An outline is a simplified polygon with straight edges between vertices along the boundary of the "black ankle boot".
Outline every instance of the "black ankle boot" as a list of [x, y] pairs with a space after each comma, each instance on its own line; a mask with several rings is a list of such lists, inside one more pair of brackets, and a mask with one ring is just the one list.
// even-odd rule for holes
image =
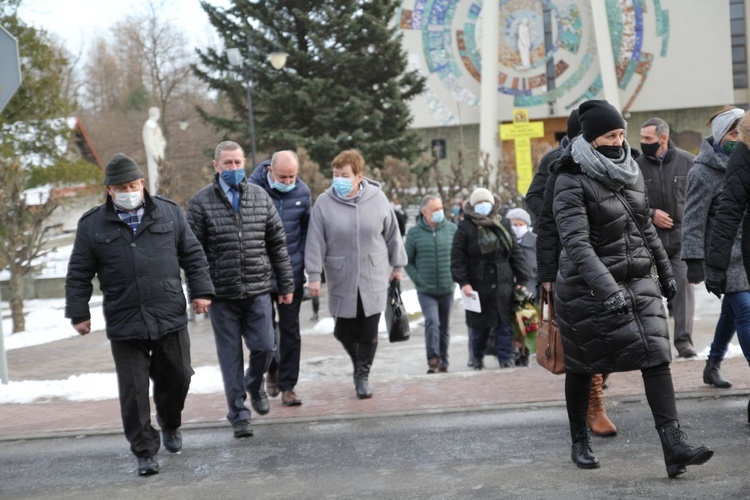
[[657, 428], [663, 449], [667, 473], [670, 478], [686, 472], [685, 467], [689, 465], [700, 465], [705, 463], [712, 457], [714, 453], [710, 448], [703, 446], [696, 448], [691, 447], [687, 442], [687, 435], [680, 428], [679, 423], [675, 421], [671, 421], [664, 425]]
[[572, 440], [571, 455], [571, 459], [579, 468], [590, 469], [599, 468], [600, 464], [597, 458], [592, 451], [591, 438], [588, 427], [585, 423], [582, 425], [576, 425], [571, 422], [571, 434]]
[[708, 358], [703, 373], [703, 380], [705, 384], [714, 386], [718, 388], [729, 388], [733, 385], [721, 375], [720, 371], [721, 361], [712, 360], [711, 358]]

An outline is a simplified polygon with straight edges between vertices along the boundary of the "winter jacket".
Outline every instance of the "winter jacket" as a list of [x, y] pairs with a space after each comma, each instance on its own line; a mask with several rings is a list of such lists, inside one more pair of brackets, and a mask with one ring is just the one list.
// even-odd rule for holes
[[545, 154], [540, 161], [524, 199], [526, 204], [530, 208], [530, 213], [533, 218], [533, 225], [536, 226], [542, 209], [544, 196], [548, 178], [550, 174], [550, 168], [555, 161], [559, 158], [564, 148], [571, 142], [565, 137], [561, 144]]
[[[716, 217], [725, 183], [729, 159], [727, 155], [714, 149], [714, 141], [711, 136], [702, 140], [700, 151], [688, 176], [682, 245], [682, 259], [705, 261], [711, 246], [711, 232], [716, 222]], [[741, 229], [734, 238], [728, 260], [726, 248], [716, 255], [723, 259], [716, 261], [717, 266], [727, 268], [727, 281], [725, 291], [729, 293], [750, 290], [743, 262], [741, 245], [742, 235]]]
[[636, 160], [643, 174], [646, 187], [652, 220], [656, 208], [667, 213], [673, 221], [673, 228], [666, 229], [655, 226], [657, 232], [667, 253], [671, 257], [678, 254], [681, 248], [683, 217], [685, 206], [685, 198], [688, 173], [693, 166], [694, 156], [679, 148], [678, 149], [670, 139], [667, 151], [662, 159], [651, 158], [642, 153]]
[[[641, 174], [633, 187], [624, 187], [621, 192], [637, 216], [647, 239], [645, 244], [640, 232], [620, 199], [607, 186], [585, 175], [578, 164], [570, 158], [560, 165], [560, 174], [556, 183], [553, 207], [559, 235], [563, 246], [555, 289], [557, 321], [563, 338], [564, 363], [566, 371], [573, 373], [605, 373], [631, 370], [655, 366], [672, 361], [668, 328], [659, 285], [650, 275], [652, 263], [648, 250], [654, 255], [662, 285], [674, 277], [669, 260], [649, 216], [644, 182]], [[622, 314], [607, 311], [603, 301], [618, 291], [623, 292], [629, 305], [629, 313]]]
[[537, 295], [536, 291], [538, 283], [538, 272], [536, 251], [538, 235], [529, 230], [526, 234], [524, 234], [520, 241], [516, 240], [518, 244], [521, 248], [530, 271], [530, 278], [522, 283], [535, 298]]
[[538, 215], [537, 221], [534, 229], [537, 234], [536, 247], [536, 256], [538, 280], [540, 283], [553, 282], [557, 279], [559, 257], [562, 250], [553, 211], [553, 205], [556, 182], [559, 174], [560, 165], [566, 161], [572, 161], [571, 150], [569, 146], [562, 151], [549, 167], [549, 173], [546, 179], [546, 184], [544, 192], [542, 206]]
[[248, 181], [263, 188], [269, 195], [276, 209], [283, 224], [286, 240], [287, 250], [293, 270], [295, 288], [301, 288], [305, 283], [304, 262], [304, 251], [312, 202], [309, 188], [298, 176], [293, 190], [283, 193], [271, 187], [268, 181], [268, 169], [271, 160], [266, 160], [257, 166]]
[[232, 300], [251, 298], [273, 292], [272, 278], [275, 274], [280, 295], [294, 293], [294, 284], [291, 266], [287, 252], [284, 228], [270, 197], [261, 187], [242, 181], [239, 186], [241, 196], [240, 213], [235, 213], [232, 204], [219, 183], [219, 175], [215, 174], [213, 182], [198, 191], [188, 203], [188, 222], [205, 251], [217, 298]]
[[96, 274], [103, 297], [107, 338], [118, 341], [156, 339], [185, 327], [187, 323], [186, 302], [182, 286], [180, 268], [184, 269], [191, 301], [196, 298], [212, 298], [214, 293], [204, 252], [187, 224], [182, 210], [172, 201], [158, 196], [152, 197], [144, 190], [145, 210], [136, 235], [115, 211], [111, 199], [87, 212], [80, 218], [66, 276], [66, 301], [65, 316], [77, 322], [90, 319], [89, 302], [93, 290], [92, 281]]
[[405, 269], [419, 293], [436, 296], [452, 294], [455, 287], [450, 270], [452, 242], [457, 229], [456, 224], [444, 220], [433, 228], [420, 216], [418, 223], [409, 229], [405, 243], [408, 262]]
[[750, 239], [743, 238], [742, 234], [750, 234], [750, 218], [746, 215], [750, 209], [749, 203], [750, 185], [750, 150], [745, 143], [739, 141], [728, 162], [725, 182], [720, 199], [720, 204], [716, 215], [711, 225], [712, 229], [706, 261], [708, 265], [724, 270], [730, 267], [733, 253], [737, 241], [741, 241], [741, 253], [743, 257], [746, 275], [750, 274]]
[[[462, 287], [468, 284], [478, 293], [482, 312], [466, 311], [466, 323], [469, 328], [495, 328], [498, 324], [498, 315], [505, 324], [511, 325], [512, 294], [516, 284], [523, 284], [530, 279], [530, 270], [522, 251], [505, 220], [501, 222], [505, 227], [509, 237], [510, 249], [501, 243], [494, 253], [483, 255], [480, 247], [478, 227], [474, 221], [479, 217], [470, 202], [465, 202], [464, 207], [465, 218], [459, 222], [453, 241], [451, 256], [451, 271], [454, 280]], [[497, 215], [501, 208], [500, 199], [495, 195], [495, 204], [490, 215]], [[500, 240], [505, 240], [498, 228], [491, 229]]]
[[368, 317], [385, 311], [391, 269], [400, 271], [408, 262], [395, 214], [379, 183], [364, 177], [361, 182], [363, 189], [352, 198], [341, 198], [330, 188], [319, 196], [312, 209], [305, 253], [305, 264], [310, 282], [320, 282], [321, 272], [325, 270], [329, 301], [329, 312], [335, 318], [357, 318], [357, 296], [361, 296], [365, 316]]

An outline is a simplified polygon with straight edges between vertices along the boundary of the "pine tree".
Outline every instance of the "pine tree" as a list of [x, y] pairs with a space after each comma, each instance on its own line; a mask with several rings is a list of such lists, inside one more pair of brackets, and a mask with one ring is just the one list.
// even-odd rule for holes
[[[399, 0], [235, 0], [230, 8], [224, 9], [201, 3], [210, 21], [224, 39], [225, 47], [238, 47], [252, 62], [253, 83], [252, 98], [257, 149], [267, 153], [280, 149], [305, 148], [312, 159], [325, 168], [341, 150], [359, 148], [370, 166], [381, 167], [387, 154], [411, 162], [421, 150], [419, 138], [407, 128], [412, 120], [406, 103], [424, 90], [424, 80], [416, 71], [407, 71], [407, 60], [394, 19]], [[227, 118], [203, 112], [203, 117], [242, 145], [249, 145], [245, 76], [229, 65], [224, 52], [214, 49], [199, 51], [201, 62], [195, 72], [227, 100], [235, 116]], [[290, 55], [283, 70], [274, 70], [266, 58], [276, 47], [275, 31], [278, 35], [279, 48]]]

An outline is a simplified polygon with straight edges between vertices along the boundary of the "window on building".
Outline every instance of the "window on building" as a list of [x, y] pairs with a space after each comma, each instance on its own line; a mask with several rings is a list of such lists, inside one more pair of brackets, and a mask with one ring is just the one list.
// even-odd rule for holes
[[735, 88], [748, 88], [748, 70], [746, 46], [746, 40], [745, 17], [746, 17], [744, 0], [730, 0], [730, 19], [732, 48], [733, 78]]

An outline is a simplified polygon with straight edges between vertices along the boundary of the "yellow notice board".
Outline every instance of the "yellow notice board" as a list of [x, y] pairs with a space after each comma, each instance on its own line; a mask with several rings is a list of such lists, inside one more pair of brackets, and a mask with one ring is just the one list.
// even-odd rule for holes
[[540, 121], [532, 122], [528, 121], [528, 113], [526, 109], [515, 109], [513, 114], [514, 120], [512, 124], [500, 124], [499, 131], [501, 140], [514, 140], [517, 178], [517, 189], [520, 194], [525, 195], [531, 183], [533, 175], [533, 166], [530, 139], [544, 137], [544, 123]]

